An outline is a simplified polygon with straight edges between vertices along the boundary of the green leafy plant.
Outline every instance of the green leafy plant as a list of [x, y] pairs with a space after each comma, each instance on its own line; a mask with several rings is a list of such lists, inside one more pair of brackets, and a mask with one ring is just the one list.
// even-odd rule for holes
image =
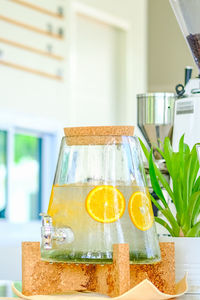
[[[166, 164], [172, 182], [170, 185], [167, 181], [156, 165], [153, 158], [153, 148], [149, 152], [141, 140], [140, 141], [141, 146], [149, 164], [149, 171], [152, 187], [154, 191], [160, 200], [158, 203], [151, 195], [151, 200], [162, 214], [164, 218], [155, 217], [156, 222], [163, 226], [167, 229], [171, 236], [175, 237], [179, 237], [183, 236], [188, 237], [200, 237], [200, 231], [200, 176], [197, 175], [200, 167], [195, 144], [191, 151], [189, 146], [184, 143], [184, 135], [180, 138], [178, 152], [174, 152], [169, 137], [164, 138], [163, 150], [156, 148], [165, 160]], [[162, 191], [162, 187], [166, 190], [175, 207], [176, 212], [174, 216]]]

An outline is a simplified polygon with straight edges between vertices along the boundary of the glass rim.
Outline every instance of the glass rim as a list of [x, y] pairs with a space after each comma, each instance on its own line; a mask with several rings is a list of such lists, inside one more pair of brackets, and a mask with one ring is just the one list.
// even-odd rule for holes
[[138, 138], [137, 136], [117, 135], [92, 135], [94, 136], [88, 135], [82, 135], [80, 136], [63, 136], [62, 139], [62, 143], [65, 142], [67, 146], [85, 146], [89, 145], [93, 146], [113, 145], [117, 145], [126, 143], [126, 144], [131, 140], [138, 140]]

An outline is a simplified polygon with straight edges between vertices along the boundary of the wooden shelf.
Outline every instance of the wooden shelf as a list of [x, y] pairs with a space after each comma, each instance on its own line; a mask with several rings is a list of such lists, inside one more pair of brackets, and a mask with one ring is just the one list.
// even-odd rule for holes
[[22, 0], [10, 0], [10, 1], [23, 6], [28, 8], [34, 10], [43, 14], [49, 15], [49, 16], [61, 19], [65, 18], [64, 17], [64, 16], [59, 14], [46, 9], [41, 7], [27, 2]]
[[0, 43], [2, 43], [15, 47], [28, 51], [35, 53], [39, 55], [45, 56], [49, 58], [61, 61], [64, 60], [64, 57], [54, 54], [48, 53], [50, 52], [45, 51], [32, 47], [28, 46], [24, 44], [9, 40], [5, 39], [0, 37]]
[[59, 40], [63, 40], [63, 36], [58, 35], [60, 34], [50, 33], [44, 30], [34, 26], [26, 24], [10, 18], [6, 17], [2, 15], [0, 15], [0, 20], [4, 21], [11, 24], [18, 26], [31, 31], [48, 36], [52, 38], [59, 39]]
[[48, 73], [38, 70], [23, 66], [10, 62], [2, 60], [0, 60], [0, 65], [6, 66], [11, 68], [23, 71], [44, 77], [55, 80], [62, 81], [62, 78], [63, 77], [59, 76], [52, 74]]

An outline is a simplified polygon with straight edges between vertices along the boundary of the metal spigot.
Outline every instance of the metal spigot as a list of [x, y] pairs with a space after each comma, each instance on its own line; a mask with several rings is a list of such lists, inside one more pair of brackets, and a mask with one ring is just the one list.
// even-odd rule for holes
[[74, 238], [74, 234], [71, 228], [69, 227], [57, 228], [53, 227], [52, 222], [52, 218], [47, 214], [42, 213], [42, 214], [39, 215], [42, 216], [41, 239], [42, 237], [42, 248], [46, 250], [48, 250], [52, 249], [52, 243], [54, 242], [57, 244], [68, 244], [73, 242]]

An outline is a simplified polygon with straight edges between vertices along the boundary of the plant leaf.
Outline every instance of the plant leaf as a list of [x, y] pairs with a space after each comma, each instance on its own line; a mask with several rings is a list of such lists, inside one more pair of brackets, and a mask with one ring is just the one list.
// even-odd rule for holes
[[173, 231], [171, 227], [169, 226], [167, 222], [166, 222], [162, 219], [158, 217], [155, 217], [155, 221], [161, 225], [165, 228], [167, 229], [167, 230], [170, 234], [170, 235], [174, 237], [175, 236]]
[[182, 215], [185, 215], [185, 210], [183, 201], [182, 192], [182, 184], [181, 179], [179, 176], [177, 179], [176, 185], [174, 185], [174, 197], [176, 197], [177, 201], [176, 200], [177, 204], [177, 208], [176, 206], [177, 212], [177, 218], [178, 222], [182, 228], [183, 224], [184, 218], [181, 218]]
[[151, 200], [160, 211], [163, 215], [168, 221], [172, 227], [173, 228], [174, 236], [179, 236], [180, 228], [180, 227], [177, 222], [169, 208], [167, 203], [165, 199], [161, 199], [157, 193], [163, 195], [162, 191], [160, 187], [156, 177], [155, 172], [153, 172], [154, 168], [153, 157], [152, 149], [150, 153], [149, 166], [149, 173], [151, 168], [152, 174], [150, 172], [150, 177], [153, 176], [153, 178], [152, 187], [164, 206], [164, 208], [162, 208], [160, 204], [151, 196]]
[[169, 172], [170, 174], [172, 171], [172, 157], [173, 151], [171, 145], [170, 139], [167, 136], [164, 141], [164, 156], [163, 156], [166, 162], [166, 165]]
[[144, 144], [140, 138], [138, 138], [140, 143], [140, 145], [142, 149], [144, 154], [148, 161], [149, 161], [149, 154], [150, 156], [149, 152]]
[[184, 145], [185, 145], [184, 142], [184, 136], [183, 134], [179, 142], [179, 167], [180, 177], [179, 177], [181, 181], [182, 182], [184, 178], [185, 161], [185, 152], [184, 150], [186, 149]]
[[172, 227], [173, 235], [173, 236], [177, 236], [178, 238], [180, 231], [180, 227], [176, 221], [174, 217], [169, 208], [162, 209], [162, 208], [158, 202], [159, 201], [156, 201], [151, 195], [151, 199], [154, 204], [159, 210], [162, 214], [167, 220], [171, 226]]
[[158, 138], [158, 140], [160, 147], [164, 148], [164, 144], [160, 138]]
[[188, 206], [187, 215], [189, 218], [189, 224], [190, 228], [192, 225], [192, 221], [193, 221], [195, 217], [194, 218], [196, 211], [195, 213], [195, 209], [197, 203], [199, 208], [200, 192], [199, 190], [198, 192], [196, 192], [190, 197]]
[[[156, 149], [163, 157], [165, 159], [167, 168], [171, 177], [173, 190], [163, 175], [153, 161], [153, 149], [149, 152], [141, 141], [141, 146], [145, 155], [149, 162], [149, 172], [153, 189], [159, 198], [160, 199], [160, 203], [152, 197], [152, 201], [162, 214], [164, 217], [164, 221], [162, 218], [158, 218], [158, 223], [165, 227], [169, 226], [170, 235], [179, 236], [181, 231], [182, 231], [185, 236], [200, 236], [200, 218], [200, 179], [197, 175], [200, 169], [200, 165], [196, 148], [196, 144], [190, 152], [189, 146], [184, 141], [184, 134], [179, 141], [179, 148], [178, 152], [173, 152], [170, 140], [167, 136], [164, 141], [163, 152], [158, 146]], [[169, 196], [172, 200], [176, 209], [176, 219], [174, 216], [168, 205], [168, 204], [162, 190], [161, 186], [165, 188]]]
[[199, 162], [196, 149], [196, 145], [194, 145], [193, 149], [192, 147], [191, 155], [192, 159], [191, 157], [191, 170], [189, 178], [189, 195], [193, 194], [192, 193], [193, 188], [199, 169]]
[[151, 201], [152, 201], [154, 205], [158, 208], [158, 210], [162, 211], [163, 209], [156, 199], [150, 194]]
[[183, 184], [183, 198], [186, 208], [188, 205], [189, 198], [190, 182], [190, 175], [191, 167], [192, 157], [190, 154], [189, 156], [186, 160], [185, 165], [184, 177]]
[[156, 149], [162, 157], [164, 157], [164, 153], [160, 148], [156, 147]]
[[157, 179], [156, 173], [154, 168], [153, 155], [153, 151], [151, 148], [149, 159], [149, 172], [152, 185], [152, 187], [154, 191], [159, 198], [162, 202], [165, 207], [166, 207], [167, 209], [168, 205], [166, 201], [162, 191], [160, 187], [159, 183]]
[[161, 212], [166, 219], [167, 219], [171, 226], [173, 230], [174, 234], [174, 236], [177, 236], [178, 237], [180, 233], [180, 227], [177, 222], [174, 216], [170, 210], [169, 208], [165, 208], [165, 209], [161, 211]]
[[[169, 184], [168, 183], [167, 181], [160, 171], [158, 167], [154, 164], [154, 168], [159, 181], [160, 181], [163, 187], [165, 188], [169, 195], [172, 200], [174, 200], [174, 196]], [[150, 154], [144, 144], [140, 138], [139, 137], [140, 144], [146, 158], [147, 158], [147, 159], [149, 163], [149, 158]], [[159, 149], [158, 147], [157, 150]], [[160, 153], [161, 155], [161, 152]], [[162, 153], [163, 155], [163, 152]]]
[[[198, 219], [200, 212], [200, 198], [199, 196], [196, 200], [196, 204], [195, 202], [192, 214], [191, 222], [191, 226], [194, 226], [198, 220]], [[194, 194], [199, 193], [200, 193], [200, 191], [198, 192], [197, 192]]]
[[194, 193], [200, 190], [200, 175], [196, 180], [193, 186], [193, 188], [192, 193]]
[[198, 237], [200, 233], [200, 222], [199, 222], [194, 225], [196, 226], [194, 226], [187, 232], [186, 236], [189, 237]]
[[183, 134], [180, 139], [179, 144], [179, 153], [181, 153], [187, 155], [190, 153], [190, 149], [188, 145], [185, 143], [184, 142], [184, 137], [185, 135]]

